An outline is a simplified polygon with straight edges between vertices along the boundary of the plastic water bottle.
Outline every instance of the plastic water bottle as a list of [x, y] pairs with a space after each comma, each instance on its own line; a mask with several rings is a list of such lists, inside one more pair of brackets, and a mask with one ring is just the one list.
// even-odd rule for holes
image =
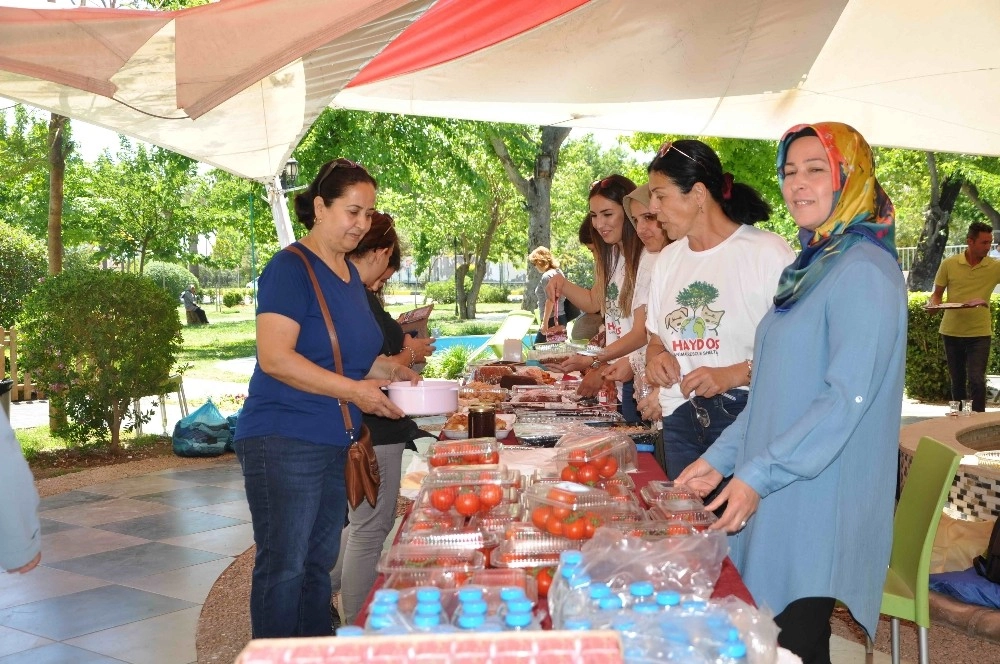
[[649, 581], [637, 581], [629, 584], [629, 607], [633, 610], [641, 613], [646, 612], [650, 609], [654, 612], [658, 612], [659, 608], [654, 597], [654, 589], [653, 584]]
[[590, 575], [583, 571], [579, 571], [568, 579], [568, 587], [559, 603], [554, 605], [550, 604], [550, 610], [553, 620], [553, 626], [558, 629], [562, 627], [566, 619], [583, 615], [589, 613], [591, 604], [590, 591], [592, 584]]
[[604, 629], [610, 626], [613, 620], [623, 612], [623, 601], [618, 595], [612, 594], [599, 600], [597, 611], [593, 620], [595, 629]]
[[504, 629], [507, 631], [535, 631], [541, 629], [540, 625], [534, 616], [531, 610], [525, 611], [515, 611], [509, 609], [504, 617]]
[[745, 664], [747, 661], [747, 647], [743, 642], [726, 643], [719, 651], [714, 664]]
[[681, 599], [680, 594], [675, 591], [663, 590], [656, 593], [655, 600], [657, 605], [663, 610], [668, 610], [679, 605]]
[[570, 580], [578, 573], [583, 561], [583, 553], [578, 550], [571, 549], [560, 552], [560, 562], [558, 566], [548, 593], [548, 603], [555, 625], [556, 614], [563, 601], [564, 597], [570, 586]]
[[340, 626], [336, 631], [336, 637], [358, 637], [364, 635], [364, 629], [361, 627], [353, 625]]
[[365, 623], [364, 631], [368, 633], [389, 634], [402, 634], [410, 631], [408, 624], [403, 618], [398, 608], [399, 592], [393, 589], [381, 589], [375, 592], [373, 602], [369, 609], [369, 614]]
[[592, 623], [589, 618], [581, 617], [574, 618], [570, 618], [565, 620], [562, 628], [569, 631], [588, 631], [592, 629]]

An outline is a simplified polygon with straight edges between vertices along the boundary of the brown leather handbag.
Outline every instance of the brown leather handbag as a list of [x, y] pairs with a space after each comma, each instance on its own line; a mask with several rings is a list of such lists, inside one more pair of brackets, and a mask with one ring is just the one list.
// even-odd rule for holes
[[[346, 493], [351, 509], [356, 509], [364, 499], [373, 507], [376, 505], [380, 480], [379, 469], [368, 427], [362, 424], [358, 438], [355, 441], [352, 422], [347, 403], [338, 399], [341, 408], [346, 430], [351, 443], [345, 468], [345, 479]], [[313, 285], [330, 339], [336, 371], [344, 376], [342, 360], [338, 339], [328, 307], [311, 264], [303, 252], [295, 246], [289, 246], [285, 248], [296, 254], [302, 259]]]

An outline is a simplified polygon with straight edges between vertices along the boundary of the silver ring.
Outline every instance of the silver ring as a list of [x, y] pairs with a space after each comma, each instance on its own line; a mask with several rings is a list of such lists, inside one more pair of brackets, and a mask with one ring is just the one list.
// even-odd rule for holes
[[747, 522], [746, 520], [743, 520], [740, 525], [740, 529], [746, 528]]

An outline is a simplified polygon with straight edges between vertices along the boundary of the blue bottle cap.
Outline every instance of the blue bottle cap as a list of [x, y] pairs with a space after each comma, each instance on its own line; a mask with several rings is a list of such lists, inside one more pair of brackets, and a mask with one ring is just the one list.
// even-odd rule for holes
[[440, 618], [439, 614], [418, 614], [413, 617], [413, 626], [419, 629], [426, 629], [435, 627], [440, 624]]
[[618, 610], [623, 608], [623, 603], [621, 598], [616, 595], [611, 595], [610, 597], [606, 597], [599, 600], [599, 608], [602, 610]]
[[636, 624], [632, 618], [628, 616], [619, 616], [611, 622], [611, 629], [621, 632], [630, 632], [635, 630]]
[[375, 591], [373, 599], [373, 603], [389, 602], [398, 603], [399, 597], [399, 591], [395, 589], [383, 589], [385, 588]]
[[377, 615], [388, 615], [396, 612], [398, 609], [394, 604], [386, 602], [375, 603], [370, 606], [370, 615], [376, 616]]
[[630, 584], [629, 589], [630, 594], [634, 597], [651, 597], [655, 591], [652, 583], [648, 581], [638, 581]]
[[433, 614], [436, 615], [441, 613], [443, 609], [441, 603], [438, 601], [422, 601], [417, 603], [415, 610], [415, 613], [419, 615], [429, 615]]
[[583, 562], [583, 556], [582, 551], [570, 549], [569, 550], [565, 550], [560, 553], [560, 561], [564, 566], [569, 565], [577, 565]]
[[680, 602], [680, 594], [674, 591], [663, 590], [657, 593], [656, 596], [656, 601], [658, 605], [665, 607], [677, 606]]
[[460, 608], [463, 615], [467, 614], [484, 615], [488, 612], [488, 606], [486, 601], [479, 599], [481, 600], [468, 601], [462, 604]]
[[572, 618], [564, 621], [563, 627], [565, 630], [576, 631], [586, 631], [591, 630], [592, 624], [587, 618]]
[[526, 627], [531, 624], [533, 617], [530, 611], [526, 612], [520, 612], [514, 611], [512, 612], [508, 612], [505, 616], [505, 622], [510, 627]]
[[464, 613], [458, 617], [458, 627], [462, 629], [473, 630], [479, 630], [485, 622], [485, 617], [481, 614], [472, 614]]
[[459, 589], [457, 595], [460, 602], [480, 600], [483, 598], [483, 589], [476, 586], [466, 586]]
[[524, 598], [520, 598], [506, 602], [507, 610], [511, 612], [526, 612], [530, 613], [533, 605], [530, 599]]
[[502, 587], [500, 593], [500, 597], [502, 601], [508, 601], [512, 599], [519, 599], [525, 597], [525, 592], [523, 588], [517, 587]]
[[438, 587], [425, 586], [423, 587], [417, 587], [416, 594], [417, 601], [440, 601], [441, 597], [441, 591]]
[[737, 643], [731, 643], [727, 644], [721, 649], [724, 656], [734, 659], [741, 659], [746, 657], [747, 653], [747, 647], [741, 642]]
[[364, 635], [364, 629], [360, 627], [352, 625], [347, 625], [338, 628], [336, 631], [336, 636], [341, 637], [356, 637]]
[[592, 600], [599, 600], [611, 596], [611, 590], [607, 585], [600, 583], [592, 584], [589, 588], [589, 595]]

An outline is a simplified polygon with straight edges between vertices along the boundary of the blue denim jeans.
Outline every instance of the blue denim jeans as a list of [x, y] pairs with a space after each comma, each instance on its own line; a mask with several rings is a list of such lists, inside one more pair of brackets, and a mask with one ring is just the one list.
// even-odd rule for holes
[[253, 638], [274, 638], [304, 636], [327, 636], [332, 633], [330, 615], [331, 587], [329, 573], [336, 561], [347, 506], [344, 476], [347, 448], [315, 444], [280, 436], [267, 436], [237, 440], [234, 447], [243, 471], [247, 496], [252, 517], [256, 554], [251, 586], [250, 609]]
[[[973, 411], [985, 412], [986, 388], [986, 374], [991, 342], [990, 336], [971, 337], [959, 337], [942, 335], [951, 384], [951, 400], [963, 401], [971, 397]], [[968, 385], [971, 395], [967, 392], [966, 381]]]
[[636, 424], [641, 423], [642, 419], [637, 409], [637, 404], [635, 398], [634, 380], [630, 380], [622, 384], [622, 399], [618, 410], [622, 415], [627, 423]]
[[685, 468], [701, 456], [718, 438], [725, 429], [732, 423], [745, 407], [748, 399], [748, 391], [740, 389], [727, 392], [730, 398], [720, 395], [711, 398], [695, 397], [693, 399], [709, 413], [710, 424], [707, 428], [700, 425], [696, 417], [695, 411], [690, 402], [686, 402], [669, 415], [663, 418], [663, 441], [666, 464], [665, 471], [670, 479], [676, 478]]

